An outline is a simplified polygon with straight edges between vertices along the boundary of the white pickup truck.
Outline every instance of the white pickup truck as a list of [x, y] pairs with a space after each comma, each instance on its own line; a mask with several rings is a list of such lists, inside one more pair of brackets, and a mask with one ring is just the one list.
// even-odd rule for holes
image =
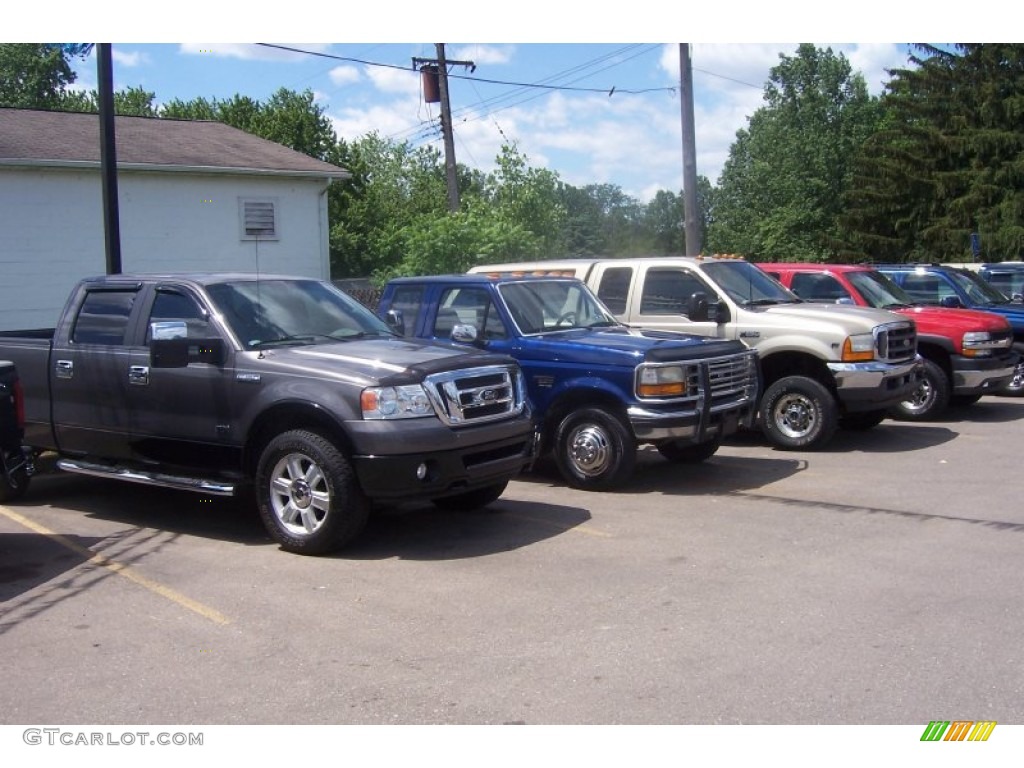
[[824, 445], [839, 427], [865, 430], [883, 421], [889, 408], [910, 397], [920, 376], [915, 323], [891, 312], [872, 308], [806, 303], [750, 262], [734, 257], [652, 257], [621, 259], [572, 259], [474, 266], [471, 272], [489, 274], [553, 274], [576, 277], [586, 282], [618, 320], [632, 326], [693, 333], [725, 339], [740, 339], [759, 352], [764, 384], [758, 421], [769, 442], [782, 449], [815, 449]]

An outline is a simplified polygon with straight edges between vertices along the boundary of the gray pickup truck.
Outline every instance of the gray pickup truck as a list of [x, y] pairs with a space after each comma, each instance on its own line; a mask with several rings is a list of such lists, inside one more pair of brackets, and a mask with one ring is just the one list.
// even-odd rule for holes
[[304, 278], [224, 274], [110, 276], [83, 280], [73, 291], [55, 330], [0, 332], [0, 358], [15, 363], [24, 391], [24, 457], [29, 461], [43, 451], [56, 452], [62, 470], [223, 496], [253, 485], [260, 515], [271, 536], [286, 550], [314, 555], [337, 549], [356, 537], [366, 522], [372, 502], [430, 500], [442, 508], [474, 508], [498, 499], [509, 480], [533, 460], [535, 430], [521, 370], [510, 357], [398, 337], [368, 310], [330, 284]]

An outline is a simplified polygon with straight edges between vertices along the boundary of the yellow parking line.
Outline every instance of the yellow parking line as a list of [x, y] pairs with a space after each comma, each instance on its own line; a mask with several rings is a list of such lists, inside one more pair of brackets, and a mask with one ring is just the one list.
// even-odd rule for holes
[[231, 621], [219, 612], [185, 596], [173, 589], [141, 575], [134, 569], [80, 545], [64, 536], [48, 529], [44, 526], [5, 507], [0, 505], [0, 513], [11, 520], [35, 532], [47, 537], [73, 552], [86, 558], [87, 563], [101, 567], [124, 577], [138, 585], [210, 620], [221, 625], [228, 625]]

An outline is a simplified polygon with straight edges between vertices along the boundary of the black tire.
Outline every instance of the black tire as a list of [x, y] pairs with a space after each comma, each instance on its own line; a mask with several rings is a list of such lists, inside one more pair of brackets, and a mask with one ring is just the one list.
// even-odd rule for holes
[[888, 411], [883, 409], [881, 410], [847, 413], [840, 417], [839, 426], [844, 429], [852, 431], [865, 431], [874, 427], [881, 423], [888, 415]]
[[[0, 503], [5, 503], [17, 500], [26, 493], [31, 479], [25, 467], [22, 466], [12, 472], [9, 480], [7, 474], [0, 468]], [[14, 456], [16, 461], [18, 456]]]
[[1019, 397], [1024, 396], [1024, 355], [1015, 368], [1012, 378], [997, 393], [1004, 396]]
[[894, 406], [891, 411], [893, 418], [905, 421], [921, 421], [933, 419], [945, 411], [950, 402], [951, 388], [949, 379], [941, 367], [932, 361], [925, 359], [922, 364], [923, 374], [917, 388], [908, 399]]
[[555, 461], [562, 476], [573, 487], [586, 490], [605, 490], [621, 484], [631, 475], [636, 461], [636, 446], [632, 433], [618, 416], [598, 407], [587, 407], [568, 414], [559, 425], [555, 434], [554, 447]]
[[658, 444], [657, 449], [664, 458], [675, 463], [694, 464], [702, 462], [712, 457], [720, 447], [721, 441], [717, 439], [695, 444], [680, 440], [676, 440]]
[[498, 499], [506, 489], [508, 482], [506, 481], [475, 489], [461, 494], [434, 499], [431, 502], [440, 509], [451, 511], [468, 511], [485, 507]]
[[818, 381], [804, 376], [790, 376], [781, 379], [769, 386], [761, 401], [760, 423], [764, 435], [776, 447], [786, 450], [813, 449], [819, 448], [830, 440], [838, 426], [838, 411], [832, 393]]
[[358, 485], [348, 460], [330, 441], [318, 434], [304, 430], [293, 430], [277, 436], [265, 447], [258, 462], [255, 487], [260, 516], [270, 535], [287, 551], [311, 555], [322, 554], [339, 549], [357, 536], [365, 526], [371, 506]]
[[952, 395], [950, 399], [950, 406], [963, 407], [971, 405], [978, 402], [982, 396], [981, 394], [976, 394], [972, 395]]

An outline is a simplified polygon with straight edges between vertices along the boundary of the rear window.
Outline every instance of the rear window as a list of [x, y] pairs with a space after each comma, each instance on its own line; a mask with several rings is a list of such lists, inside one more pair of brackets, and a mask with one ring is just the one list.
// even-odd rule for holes
[[122, 291], [92, 291], [87, 294], [75, 323], [71, 339], [74, 343], [85, 344], [123, 345], [130, 315], [137, 293], [134, 289]]

